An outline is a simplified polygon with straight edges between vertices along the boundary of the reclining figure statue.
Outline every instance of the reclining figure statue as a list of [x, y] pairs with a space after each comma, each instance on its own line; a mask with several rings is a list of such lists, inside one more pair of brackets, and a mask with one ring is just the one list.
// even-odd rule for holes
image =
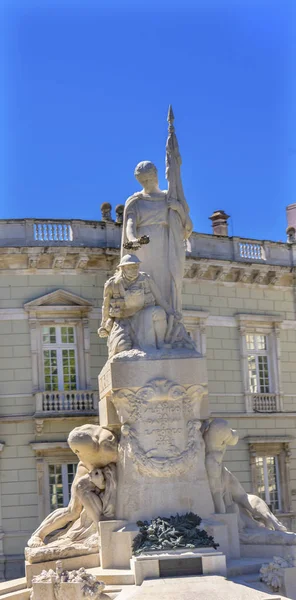
[[[116, 464], [118, 456], [117, 441], [113, 433], [107, 429], [93, 424], [88, 424], [73, 429], [69, 435], [68, 440], [69, 446], [79, 459], [77, 470], [71, 489], [71, 498], [68, 506], [54, 511], [46, 518], [32, 535], [28, 542], [28, 547], [34, 549], [40, 548], [40, 559], [44, 548], [44, 556], [49, 557], [51, 552], [50, 548], [59, 547], [63, 546], [67, 549], [69, 545], [77, 543], [81, 552], [81, 544], [89, 545], [90, 537], [94, 546], [98, 544], [98, 532], [97, 525], [99, 521], [114, 518], [116, 495]], [[27, 549], [28, 561], [32, 553]], [[71, 556], [75, 552], [75, 548], [71, 547]], [[51, 536], [46, 545], [45, 537]]]
[[228, 445], [235, 445], [239, 439], [236, 431], [231, 428], [226, 420], [219, 418], [215, 418], [211, 422], [207, 422], [204, 427], [204, 436], [206, 456], [205, 460], [208, 477], [216, 513], [227, 513], [236, 512], [238, 516], [238, 521], [240, 541], [245, 543], [262, 544], [285, 544], [292, 545], [296, 544], [296, 533], [288, 532], [286, 528], [270, 510], [264, 500], [257, 496], [246, 492], [238, 480], [222, 463]]

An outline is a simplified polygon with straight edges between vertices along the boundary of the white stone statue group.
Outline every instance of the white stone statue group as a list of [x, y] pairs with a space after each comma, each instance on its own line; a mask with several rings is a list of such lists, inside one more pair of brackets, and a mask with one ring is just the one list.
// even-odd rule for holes
[[[34, 562], [89, 553], [98, 551], [99, 544], [98, 533], [98, 521], [116, 518], [115, 511], [116, 489], [116, 464], [118, 457], [118, 441], [112, 432], [97, 425], [86, 425], [75, 428], [70, 434], [68, 440], [70, 447], [80, 460], [71, 491], [71, 499], [67, 507], [56, 510], [45, 519], [29, 540], [26, 555], [27, 561]], [[271, 512], [266, 504], [261, 498], [247, 493], [237, 479], [222, 463], [228, 445], [235, 445], [239, 439], [237, 433], [229, 427], [227, 421], [219, 418], [203, 422], [204, 456], [207, 473], [216, 513], [235, 512], [238, 516], [240, 540], [245, 543], [296, 545], [296, 533], [287, 532], [285, 527]]]
[[[104, 290], [104, 299], [102, 313], [102, 322], [98, 332], [101, 337], [108, 337], [109, 358], [115, 355], [132, 349], [152, 354], [164, 347], [170, 348], [183, 347], [192, 349], [193, 345], [182, 324], [181, 303], [182, 284], [185, 261], [185, 243], [192, 231], [192, 224], [187, 210], [178, 198], [172, 198], [167, 191], [161, 191], [158, 186], [157, 168], [151, 162], [145, 161], [138, 164], [135, 170], [135, 176], [143, 187], [142, 192], [135, 193], [126, 201], [124, 213], [121, 258], [117, 273], [106, 282]], [[137, 254], [127, 253], [126, 248], [133, 249]]]
[[[121, 260], [117, 272], [106, 283], [99, 336], [108, 337], [109, 359], [124, 354], [132, 359], [134, 353], [141, 353], [145, 357], [159, 359], [158, 351], [165, 347], [170, 348], [175, 359], [177, 348], [195, 350], [182, 322], [181, 296], [185, 254], [185, 243], [193, 230], [180, 178], [180, 157], [172, 123], [174, 118], [170, 112], [170, 126], [167, 147], [167, 163], [168, 191], [161, 191], [158, 186], [157, 171], [153, 164], [146, 161], [138, 164], [134, 173], [144, 189], [127, 199], [124, 212]], [[112, 431], [97, 425], [84, 425], [73, 430], [68, 437], [69, 446], [80, 460], [71, 491], [71, 499], [68, 506], [54, 511], [41, 524], [29, 540], [25, 558], [30, 562], [39, 562], [43, 560], [99, 552], [98, 521], [116, 518], [116, 464], [118, 460], [118, 440]], [[237, 479], [222, 463], [227, 446], [237, 444], [238, 436], [222, 418], [197, 423], [202, 443], [196, 446], [193, 439], [189, 438], [189, 451], [200, 452], [206, 471], [216, 513], [237, 512], [241, 542], [251, 543], [296, 544], [296, 534], [287, 532], [262, 499], [246, 493]], [[163, 392], [150, 401], [159, 409], [168, 406], [171, 400]], [[149, 452], [149, 469], [153, 460], [159, 465], [169, 462], [170, 458], [152, 455], [155, 449]], [[182, 469], [190, 469], [190, 461], [181, 460], [178, 454], [174, 464], [180, 462]], [[130, 428], [128, 423], [121, 423], [122, 434], [128, 438]], [[175, 467], [165, 473], [167, 477], [178, 477]], [[176, 393], [181, 393], [177, 381], [171, 384]], [[184, 387], [184, 410], [189, 406]], [[196, 429], [191, 425], [191, 437], [197, 436]], [[149, 470], [146, 466], [146, 477], [153, 477]], [[181, 427], [181, 433], [185, 440], [185, 433]]]

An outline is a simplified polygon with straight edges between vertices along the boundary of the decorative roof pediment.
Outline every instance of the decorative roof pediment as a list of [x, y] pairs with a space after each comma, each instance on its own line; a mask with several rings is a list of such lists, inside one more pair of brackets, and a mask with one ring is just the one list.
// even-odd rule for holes
[[37, 312], [50, 312], [52, 311], [56, 312], [60, 309], [61, 311], [80, 312], [88, 312], [92, 307], [92, 303], [89, 301], [77, 295], [62, 289], [58, 289], [58, 290], [42, 296], [24, 304], [24, 308], [28, 313]]

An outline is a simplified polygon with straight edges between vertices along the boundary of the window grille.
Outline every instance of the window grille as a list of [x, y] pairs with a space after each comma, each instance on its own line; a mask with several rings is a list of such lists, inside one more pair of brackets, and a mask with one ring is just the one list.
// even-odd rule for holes
[[256, 466], [257, 492], [260, 498], [262, 498], [268, 505], [272, 511], [277, 511], [281, 510], [280, 478], [279, 473], [278, 456], [256, 456], [255, 462]]
[[44, 387], [45, 391], [50, 391], [65, 390], [63, 391], [76, 390], [78, 386], [76, 351], [75, 328], [72, 326], [47, 326], [42, 329], [43, 341], [43, 354], [44, 376]]
[[266, 394], [270, 393], [270, 375], [269, 368], [268, 345], [268, 340], [266, 335], [251, 334], [247, 334], [246, 339], [248, 358], [249, 389], [252, 394], [262, 393]]
[[77, 463], [70, 463], [66, 464], [48, 464], [49, 478], [50, 508], [52, 510], [64, 507], [68, 505], [71, 495], [71, 488], [77, 469]]

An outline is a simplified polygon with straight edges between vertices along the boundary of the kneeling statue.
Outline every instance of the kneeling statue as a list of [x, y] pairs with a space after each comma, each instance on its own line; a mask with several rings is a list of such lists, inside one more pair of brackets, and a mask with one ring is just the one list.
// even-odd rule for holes
[[109, 358], [119, 353], [133, 349], [141, 350], [148, 353], [152, 353], [164, 346], [167, 329], [168, 316], [172, 315], [177, 321], [181, 321], [182, 315], [175, 312], [161, 295], [156, 284], [149, 275], [139, 270], [141, 261], [136, 255], [128, 254], [121, 259], [118, 272], [106, 282], [104, 289], [104, 298], [102, 310], [102, 321], [98, 333], [100, 337], [108, 337], [108, 344]]

